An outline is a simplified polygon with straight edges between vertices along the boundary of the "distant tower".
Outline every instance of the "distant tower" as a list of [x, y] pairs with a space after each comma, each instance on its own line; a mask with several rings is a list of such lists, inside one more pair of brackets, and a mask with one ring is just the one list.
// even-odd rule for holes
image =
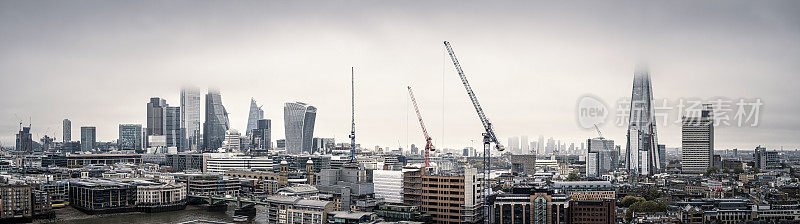
[[96, 145], [96, 128], [92, 126], [87, 126], [85, 127], [81, 127], [81, 151], [85, 152], [90, 151], [94, 149]]
[[656, 173], [659, 173], [662, 169], [658, 151], [658, 142], [657, 138], [655, 114], [652, 106], [653, 98], [650, 75], [646, 68], [637, 68], [634, 74], [634, 78], [633, 85], [630, 110], [629, 125], [627, 134], [626, 167], [631, 174], [649, 176]]
[[202, 132], [201, 125], [201, 93], [199, 89], [186, 87], [181, 90], [180, 108], [182, 125], [180, 126], [185, 129], [185, 136], [182, 137], [186, 142], [184, 148], [195, 150], [199, 148], [200, 142], [200, 137]]
[[314, 126], [317, 109], [314, 107], [302, 102], [285, 103], [284, 110], [286, 149], [286, 154], [300, 154], [304, 152], [312, 153], [313, 138]]
[[204, 149], [207, 151], [214, 151], [221, 147], [225, 137], [226, 133], [230, 126], [227, 112], [221, 101], [221, 95], [219, 91], [210, 89], [206, 95], [206, 99], [205, 106], [206, 108], [203, 139], [204, 141]]
[[71, 140], [71, 121], [68, 119], [64, 119], [62, 122], [62, 129], [63, 135], [62, 142], [70, 142]]
[[257, 105], [256, 101], [252, 98], [251, 98], [249, 114], [247, 123], [246, 136], [250, 136], [253, 130], [257, 128], [258, 128], [258, 121], [264, 118], [264, 113], [260, 106]]
[[704, 104], [699, 114], [695, 116], [684, 116], [682, 122], [682, 153], [681, 168], [683, 173], [705, 173], [709, 167], [713, 166], [714, 144], [714, 126], [713, 109], [710, 104]]

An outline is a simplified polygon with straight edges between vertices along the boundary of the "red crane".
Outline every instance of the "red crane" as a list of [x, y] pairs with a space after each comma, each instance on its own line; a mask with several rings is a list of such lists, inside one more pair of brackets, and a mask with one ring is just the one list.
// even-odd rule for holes
[[425, 162], [424, 167], [428, 167], [429, 165], [429, 152], [431, 151], [435, 151], [435, 149], [431, 141], [433, 140], [429, 137], [429, 135], [425, 127], [421, 114], [419, 110], [412, 90], [410, 86], [408, 86], [408, 91], [418, 118], [421, 127], [426, 141], [425, 152]]

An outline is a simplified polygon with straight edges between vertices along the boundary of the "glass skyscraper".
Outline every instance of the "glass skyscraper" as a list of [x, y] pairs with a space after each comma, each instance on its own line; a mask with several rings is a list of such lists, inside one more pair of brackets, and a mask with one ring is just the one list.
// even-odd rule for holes
[[314, 126], [316, 114], [316, 108], [301, 102], [291, 102], [285, 103], [284, 110], [286, 149], [287, 154], [300, 154], [303, 152], [312, 153], [313, 138]]
[[247, 126], [246, 132], [246, 136], [250, 136], [253, 130], [257, 128], [258, 128], [258, 121], [264, 118], [264, 113], [260, 106], [258, 106], [256, 102], [252, 97], [251, 99], [250, 107]]
[[180, 118], [181, 116], [180, 107], [167, 107], [166, 110], [164, 124], [165, 122], [166, 147], [176, 147], [178, 151], [184, 151], [183, 138], [185, 131], [181, 125], [182, 123]]
[[182, 123], [181, 127], [185, 129], [185, 134], [183, 138], [186, 142], [183, 144], [185, 149], [189, 149], [193, 150], [198, 149], [201, 139], [201, 94], [199, 90], [195, 88], [188, 88], [188, 87], [181, 90], [180, 103], [181, 119]]
[[648, 176], [657, 173], [662, 169], [660, 156], [658, 152], [658, 145], [655, 116], [653, 108], [653, 98], [650, 75], [646, 68], [637, 68], [634, 75], [629, 121], [629, 125], [627, 133], [626, 160], [626, 168], [628, 172], [634, 175], [643, 175]]
[[71, 121], [68, 119], [64, 119], [62, 123], [62, 127], [63, 137], [62, 142], [70, 142], [71, 140]]
[[119, 149], [124, 150], [129, 150], [142, 151], [142, 125], [138, 124], [120, 124], [119, 127], [118, 145]]
[[94, 149], [96, 145], [96, 128], [92, 126], [88, 126], [84, 127], [81, 127], [81, 151], [90, 151]]
[[221, 95], [218, 90], [210, 89], [206, 95], [206, 108], [203, 139], [204, 141], [204, 149], [208, 151], [212, 151], [222, 147], [222, 143], [225, 138], [226, 132], [230, 127], [226, 109], [224, 107], [221, 101]]

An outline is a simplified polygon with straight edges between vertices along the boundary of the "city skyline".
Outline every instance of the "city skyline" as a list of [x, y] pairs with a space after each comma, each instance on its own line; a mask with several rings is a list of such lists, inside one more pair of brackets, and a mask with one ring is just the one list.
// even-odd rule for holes
[[[397, 4], [397, 14], [385, 14], [393, 5], [367, 6], [371, 9], [351, 15], [336, 14], [336, 6], [325, 2], [316, 10], [303, 9], [302, 4], [246, 3], [226, 6], [224, 13], [200, 17], [214, 6], [206, 3], [182, 12], [176, 4], [162, 3], [168, 12], [157, 11], [154, 6], [131, 3], [99, 3], [90, 11], [57, 3], [48, 6], [26, 3], [0, 9], [0, 30], [10, 35], [0, 45], [0, 72], [3, 76], [0, 93], [17, 97], [4, 97], [0, 141], [5, 148], [13, 145], [19, 122], [32, 123], [31, 132], [36, 140], [45, 135], [60, 137], [62, 119], [71, 119], [74, 135], [82, 125], [96, 127], [98, 141], [117, 140], [118, 124], [146, 124], [144, 103], [151, 97], [160, 97], [172, 105], [180, 105], [180, 87], [187, 85], [219, 88], [233, 128], [246, 132], [248, 98], [253, 97], [264, 105], [266, 118], [272, 120], [275, 140], [284, 137], [281, 104], [296, 101], [308, 102], [324, 111], [317, 118], [314, 137], [333, 137], [343, 143], [349, 133], [349, 103], [347, 67], [356, 66], [357, 110], [358, 142], [368, 148], [374, 145], [394, 147], [399, 140], [406, 149], [410, 144], [423, 145], [405, 96], [405, 85], [419, 86], [418, 101], [426, 106], [429, 129], [436, 145], [445, 148], [479, 147], [480, 125], [441, 46], [441, 40], [451, 40], [502, 142], [510, 136], [548, 136], [574, 143], [597, 136], [594, 131], [580, 128], [575, 122], [574, 105], [580, 95], [595, 94], [613, 108], [617, 100], [628, 98], [635, 64], [644, 59], [649, 65], [655, 99], [759, 98], [765, 102], [759, 127], [716, 127], [715, 149], [737, 148], [749, 150], [760, 144], [770, 149], [799, 148], [800, 119], [793, 115], [800, 105], [784, 92], [795, 86], [782, 81], [797, 73], [798, 43], [796, 5], [780, 3], [730, 6], [720, 9], [709, 3], [696, 3], [677, 6], [664, 3], [642, 3], [608, 6], [597, 3], [583, 4], [608, 10], [592, 10], [567, 4], [515, 3], [518, 9], [480, 8], [468, 3], [452, 6], [473, 13], [474, 20], [462, 14], [447, 13], [440, 4], [430, 3], [431, 9], [414, 12], [415, 7]], [[663, 126], [658, 122], [658, 142], [669, 148], [680, 147], [680, 123]], [[625, 126], [601, 125], [605, 137], [619, 143], [625, 140]], [[96, 20], [104, 9], [116, 14], [105, 21]], [[76, 22], [57, 26], [56, 20], [62, 16]], [[337, 18], [320, 23], [317, 13]], [[269, 13], [257, 13], [247, 8], [267, 8]], [[619, 14], [645, 19], [629, 22]], [[104, 33], [92, 32], [92, 27], [103, 27]], [[236, 24], [245, 19], [251, 26]], [[468, 35], [478, 29], [483, 35]], [[140, 82], [158, 78], [162, 82]], [[685, 29], [705, 32], [678, 32]], [[154, 31], [141, 34], [141, 28]], [[362, 17], [376, 19], [360, 22]], [[657, 7], [657, 12], [644, 16]], [[315, 28], [298, 30], [292, 27]]]

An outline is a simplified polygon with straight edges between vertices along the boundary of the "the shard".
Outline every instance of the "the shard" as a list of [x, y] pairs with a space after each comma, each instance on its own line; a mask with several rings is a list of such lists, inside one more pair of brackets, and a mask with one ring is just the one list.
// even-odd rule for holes
[[626, 168], [629, 173], [633, 175], [641, 175], [648, 176], [657, 173], [662, 169], [660, 156], [658, 152], [658, 145], [655, 116], [653, 105], [653, 98], [650, 74], [646, 68], [638, 67], [634, 73], [634, 77], [630, 110], [629, 125], [627, 133], [626, 160]]

